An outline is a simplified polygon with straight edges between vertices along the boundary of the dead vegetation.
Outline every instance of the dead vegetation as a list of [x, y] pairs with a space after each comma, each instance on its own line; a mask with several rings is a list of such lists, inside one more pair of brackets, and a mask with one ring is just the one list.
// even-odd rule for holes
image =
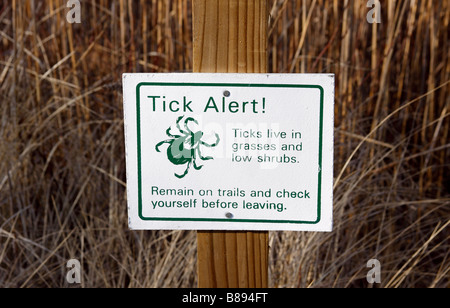
[[[82, 262], [82, 287], [196, 287], [196, 232], [132, 232], [127, 229], [121, 76], [123, 72], [188, 72], [192, 70], [191, 1], [137, 0], [82, 0], [82, 24], [66, 23], [66, 0], [8, 0], [0, 2], [0, 287], [68, 287], [65, 277], [67, 260], [75, 258]], [[366, 287], [367, 261], [376, 257], [382, 264], [382, 287], [449, 287], [450, 255], [450, 178], [449, 131], [450, 82], [449, 39], [450, 1], [381, 1], [382, 24], [371, 24], [366, 21], [366, 0], [271, 0], [270, 48], [269, 71], [280, 73], [336, 73], [335, 188], [334, 232], [329, 234], [274, 232], [270, 234], [270, 284], [274, 287]]]

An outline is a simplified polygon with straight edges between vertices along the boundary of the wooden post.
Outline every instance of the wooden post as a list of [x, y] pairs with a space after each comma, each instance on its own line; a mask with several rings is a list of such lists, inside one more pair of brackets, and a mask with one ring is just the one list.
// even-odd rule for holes
[[[268, 13], [267, 0], [193, 0], [193, 50], [193, 58], [194, 72], [223, 73], [267, 73], [267, 43]], [[198, 284], [200, 288], [268, 288], [268, 232], [198, 232]]]

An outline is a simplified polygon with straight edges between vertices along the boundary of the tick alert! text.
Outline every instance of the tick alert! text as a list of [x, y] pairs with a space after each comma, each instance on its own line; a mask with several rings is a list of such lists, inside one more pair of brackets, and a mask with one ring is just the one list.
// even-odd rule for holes
[[[250, 113], [257, 114], [266, 112], [266, 98], [242, 101], [238, 101], [223, 97], [219, 99], [210, 96], [209, 99], [202, 104], [201, 110], [205, 113], [229, 113], [233, 114], [242, 113]], [[148, 96], [149, 102], [151, 105], [153, 112], [166, 112], [179, 113], [177, 112], [190, 113], [197, 112], [200, 110], [195, 110], [196, 103], [184, 96], [178, 99], [167, 98], [166, 96], [158, 96]]]

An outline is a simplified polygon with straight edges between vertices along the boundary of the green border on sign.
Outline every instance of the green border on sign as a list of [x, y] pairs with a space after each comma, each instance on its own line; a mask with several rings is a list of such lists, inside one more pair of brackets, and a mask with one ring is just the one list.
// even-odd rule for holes
[[[298, 224], [308, 224], [313, 225], [318, 224], [321, 220], [321, 196], [322, 174], [322, 159], [323, 137], [323, 121], [324, 99], [324, 90], [322, 86], [318, 85], [306, 85], [284, 84], [246, 84], [224, 83], [176, 83], [154, 82], [142, 82], [137, 85], [136, 90], [136, 102], [137, 124], [137, 151], [138, 155], [137, 159], [138, 165], [138, 214], [141, 219], [145, 221], [182, 221], [205, 222], [255, 223], [275, 223]], [[186, 87], [229, 87], [252, 88], [301, 88], [318, 89], [320, 92], [320, 114], [319, 137], [319, 162], [318, 185], [317, 221], [267, 220], [233, 219], [185, 218], [171, 218], [149, 217], [144, 217], [142, 213], [143, 209], [142, 200], [141, 149], [141, 125], [140, 102], [140, 89], [144, 86]]]

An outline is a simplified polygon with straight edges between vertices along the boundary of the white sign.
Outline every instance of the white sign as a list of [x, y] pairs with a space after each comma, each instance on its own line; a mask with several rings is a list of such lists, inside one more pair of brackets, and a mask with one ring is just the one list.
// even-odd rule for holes
[[309, 74], [123, 74], [127, 172], [127, 187], [130, 228], [134, 230], [265, 230], [332, 231], [333, 146], [334, 110], [334, 75]]

